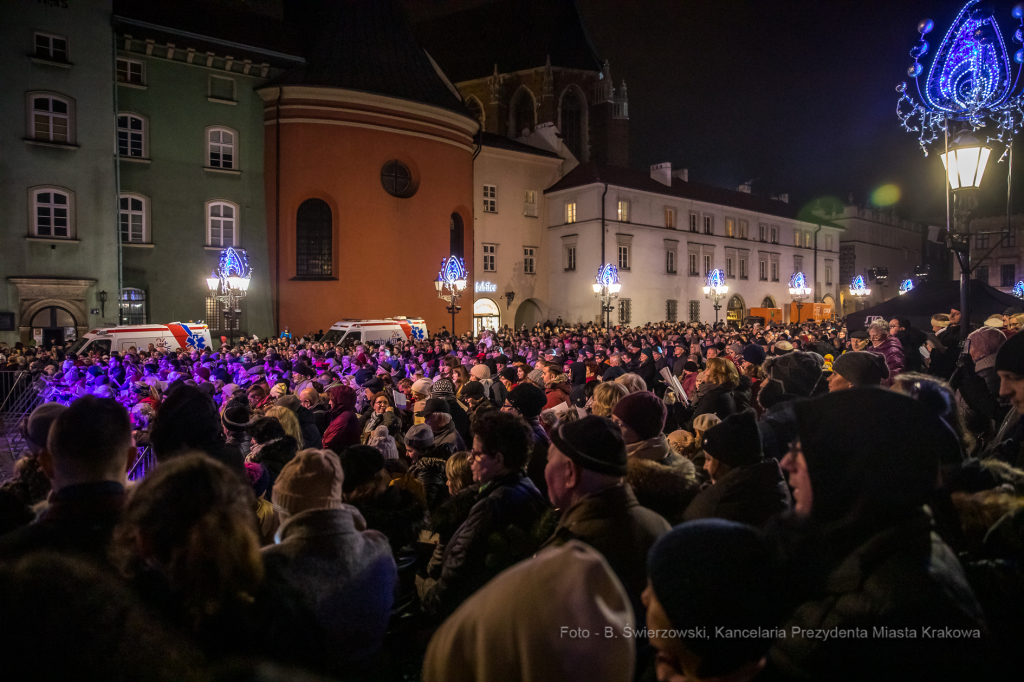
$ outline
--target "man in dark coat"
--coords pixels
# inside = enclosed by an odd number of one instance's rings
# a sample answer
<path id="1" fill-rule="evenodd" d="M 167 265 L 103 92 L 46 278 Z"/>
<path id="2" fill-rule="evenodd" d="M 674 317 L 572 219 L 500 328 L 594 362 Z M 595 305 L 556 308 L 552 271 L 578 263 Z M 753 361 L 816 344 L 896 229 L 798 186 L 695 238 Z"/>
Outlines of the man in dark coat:
<path id="1" fill-rule="evenodd" d="M 314 414 L 308 409 L 301 405 L 299 398 L 294 395 L 286 395 L 278 399 L 276 406 L 285 407 L 295 413 L 299 423 L 302 436 L 301 448 L 311 448 L 320 449 L 322 445 L 321 434 L 317 426 Z"/>
<path id="2" fill-rule="evenodd" d="M 704 433 L 703 448 L 705 455 L 704 469 L 710 474 L 713 485 L 700 492 L 689 506 L 683 516 L 684 521 L 706 518 L 720 518 L 761 527 L 772 517 L 791 508 L 791 499 L 787 484 L 777 461 L 763 458 L 760 436 L 753 411 L 744 411 L 730 416 Z"/>
<path id="3" fill-rule="evenodd" d="M 545 498 L 548 496 L 545 475 L 550 439 L 539 419 L 539 415 L 543 411 L 546 400 L 545 391 L 528 382 L 524 382 L 508 393 L 503 410 L 521 416 L 531 428 L 534 440 L 526 470 L 528 476 Z"/>
<path id="4" fill-rule="evenodd" d="M 792 351 L 784 355 L 771 358 L 766 361 L 764 369 L 768 377 L 759 391 L 758 400 L 764 411 L 763 419 L 758 423 L 764 456 L 778 460 L 784 456 L 796 434 L 794 408 L 795 402 L 809 397 L 821 375 L 821 368 L 810 352 Z"/>

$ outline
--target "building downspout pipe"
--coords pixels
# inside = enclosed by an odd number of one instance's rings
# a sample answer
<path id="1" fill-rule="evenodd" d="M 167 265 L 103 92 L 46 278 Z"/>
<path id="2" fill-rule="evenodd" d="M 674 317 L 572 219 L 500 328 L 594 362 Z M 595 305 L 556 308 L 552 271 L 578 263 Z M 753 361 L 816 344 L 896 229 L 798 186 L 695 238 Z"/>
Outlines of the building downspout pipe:
<path id="1" fill-rule="evenodd" d="M 819 248 L 818 243 L 818 236 L 823 226 L 819 224 L 814 233 L 814 271 L 815 293 L 815 302 L 820 302 L 822 299 L 822 294 L 817 290 L 818 286 L 818 252 Z"/>
<path id="2" fill-rule="evenodd" d="M 115 220 L 114 224 L 117 249 L 117 290 L 118 326 L 122 323 L 121 316 L 122 309 L 121 303 L 123 288 L 123 253 L 120 229 L 120 164 L 117 128 L 119 108 L 118 86 L 114 78 L 113 93 L 113 104 L 114 112 L 113 121 L 115 130 L 113 155 L 114 163 L 115 197 Z M 116 75 L 117 47 L 117 37 L 115 33 L 112 37 L 112 69 Z M 83 326 L 88 325 L 87 318 Z"/>
<path id="3" fill-rule="evenodd" d="M 601 209 L 601 261 L 598 268 L 603 267 L 606 262 L 606 257 L 605 253 L 606 249 L 606 207 L 605 198 L 608 191 L 608 183 L 604 182 L 604 190 L 602 194 Z M 606 316 L 604 308 L 605 303 L 602 300 L 602 322 Z M 610 327 L 610 318 L 608 321 Z"/>
<path id="4" fill-rule="evenodd" d="M 275 109 L 275 237 L 275 273 L 274 284 L 275 288 L 274 301 L 274 324 L 275 334 L 280 333 L 280 243 L 281 197 L 281 164 L 280 160 L 281 144 L 281 125 L 280 116 L 283 88 L 279 88 Z"/>

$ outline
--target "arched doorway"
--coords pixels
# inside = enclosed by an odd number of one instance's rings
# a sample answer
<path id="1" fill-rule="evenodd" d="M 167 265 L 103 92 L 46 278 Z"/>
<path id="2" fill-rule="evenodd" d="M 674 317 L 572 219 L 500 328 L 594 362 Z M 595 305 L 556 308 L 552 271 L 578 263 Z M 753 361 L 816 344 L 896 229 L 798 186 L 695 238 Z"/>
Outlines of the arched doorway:
<path id="1" fill-rule="evenodd" d="M 500 312 L 499 308 L 495 302 L 488 298 L 481 298 L 474 301 L 474 334 L 478 335 L 485 329 L 496 330 L 500 325 Z"/>
<path id="2" fill-rule="evenodd" d="M 77 339 L 77 322 L 73 315 L 65 309 L 57 306 L 51 306 L 38 310 L 31 320 L 32 336 L 40 346 L 49 347 L 55 343 L 60 344 Z"/>
<path id="3" fill-rule="evenodd" d="M 515 317 L 515 326 L 518 330 L 524 325 L 529 329 L 543 320 L 540 307 L 534 299 L 527 299 L 518 306 Z"/>
<path id="4" fill-rule="evenodd" d="M 772 297 L 766 296 L 763 300 L 761 305 L 765 308 L 775 308 L 777 307 Z"/>
<path id="5" fill-rule="evenodd" d="M 836 314 L 837 310 L 834 298 L 831 294 L 825 294 L 822 299 L 822 305 L 828 309 L 822 311 L 823 314 L 830 318 Z"/>
<path id="6" fill-rule="evenodd" d="M 741 323 L 744 317 L 745 306 L 742 300 L 738 295 L 734 295 L 729 300 L 727 308 L 727 321 L 732 322 Z"/>

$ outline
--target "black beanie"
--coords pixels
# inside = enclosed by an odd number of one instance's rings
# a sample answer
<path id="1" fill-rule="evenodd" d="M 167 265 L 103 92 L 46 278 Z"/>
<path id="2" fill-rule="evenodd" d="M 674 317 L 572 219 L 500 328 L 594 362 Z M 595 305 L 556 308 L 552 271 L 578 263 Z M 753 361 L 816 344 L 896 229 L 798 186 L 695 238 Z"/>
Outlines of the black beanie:
<path id="1" fill-rule="evenodd" d="M 866 351 L 852 351 L 839 356 L 833 363 L 832 370 L 855 386 L 878 386 L 883 379 L 889 378 L 890 373 L 883 355 Z"/>
<path id="2" fill-rule="evenodd" d="M 383 454 L 376 448 L 368 445 L 355 445 L 344 450 L 339 458 L 344 472 L 343 492 L 349 493 L 361 485 L 372 480 L 377 473 L 385 468 L 385 462 Z"/>
<path id="3" fill-rule="evenodd" d="M 588 416 L 580 420 L 564 423 L 550 432 L 552 443 L 565 455 L 582 468 L 605 474 L 616 476 L 625 476 L 627 472 L 627 455 L 624 441 L 619 427 L 609 419 L 597 416 Z"/>
<path id="4" fill-rule="evenodd" d="M 997 371 L 1006 371 L 1020 376 L 1024 376 L 1024 332 L 1017 332 L 1001 345 L 996 354 L 996 362 L 995 367 Z"/>
<path id="5" fill-rule="evenodd" d="M 507 394 L 506 401 L 516 409 L 525 419 L 533 419 L 539 416 L 547 401 L 546 395 L 543 389 L 529 382 L 525 382 L 520 384 Z"/>
<path id="6" fill-rule="evenodd" d="M 703 442 L 703 448 L 708 455 L 732 467 L 743 467 L 759 463 L 763 457 L 759 430 L 754 413 L 749 410 L 731 415 L 705 432 Z"/>
<path id="7" fill-rule="evenodd" d="M 794 351 L 769 360 L 765 363 L 765 370 L 771 378 L 781 382 L 785 393 L 805 397 L 810 396 L 821 374 L 821 367 L 809 352 Z"/>

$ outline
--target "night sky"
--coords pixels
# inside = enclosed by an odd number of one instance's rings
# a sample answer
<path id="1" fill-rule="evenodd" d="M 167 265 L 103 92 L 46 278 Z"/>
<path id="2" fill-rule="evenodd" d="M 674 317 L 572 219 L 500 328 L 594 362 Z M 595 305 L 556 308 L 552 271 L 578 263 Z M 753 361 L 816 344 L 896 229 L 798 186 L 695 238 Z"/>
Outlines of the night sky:
<path id="1" fill-rule="evenodd" d="M 936 155 L 923 156 L 915 134 L 904 132 L 895 114 L 896 85 L 908 79 L 905 70 L 914 62 L 907 52 L 918 38 L 915 26 L 926 16 L 936 22 L 924 71 L 963 3 L 938 0 L 767 0 L 578 0 L 581 11 L 601 57 L 610 61 L 614 81 L 627 80 L 630 108 L 631 164 L 637 168 L 671 160 L 674 168 L 689 168 L 690 179 L 732 188 L 753 178 L 755 194 L 789 193 L 791 203 L 804 205 L 826 195 L 867 205 L 875 188 L 892 183 L 902 190 L 896 211 L 906 217 L 937 222 L 946 220 L 942 163 Z M 983 184 L 981 215 L 1005 213 L 1007 164 L 995 164 L 995 151 Z M 1014 3 L 1003 0 L 992 3 L 1010 55 L 1017 47 L 1009 40 L 1017 23 L 1009 14 Z M 1014 211 L 1024 210 L 1024 148 L 1017 155 Z"/>

